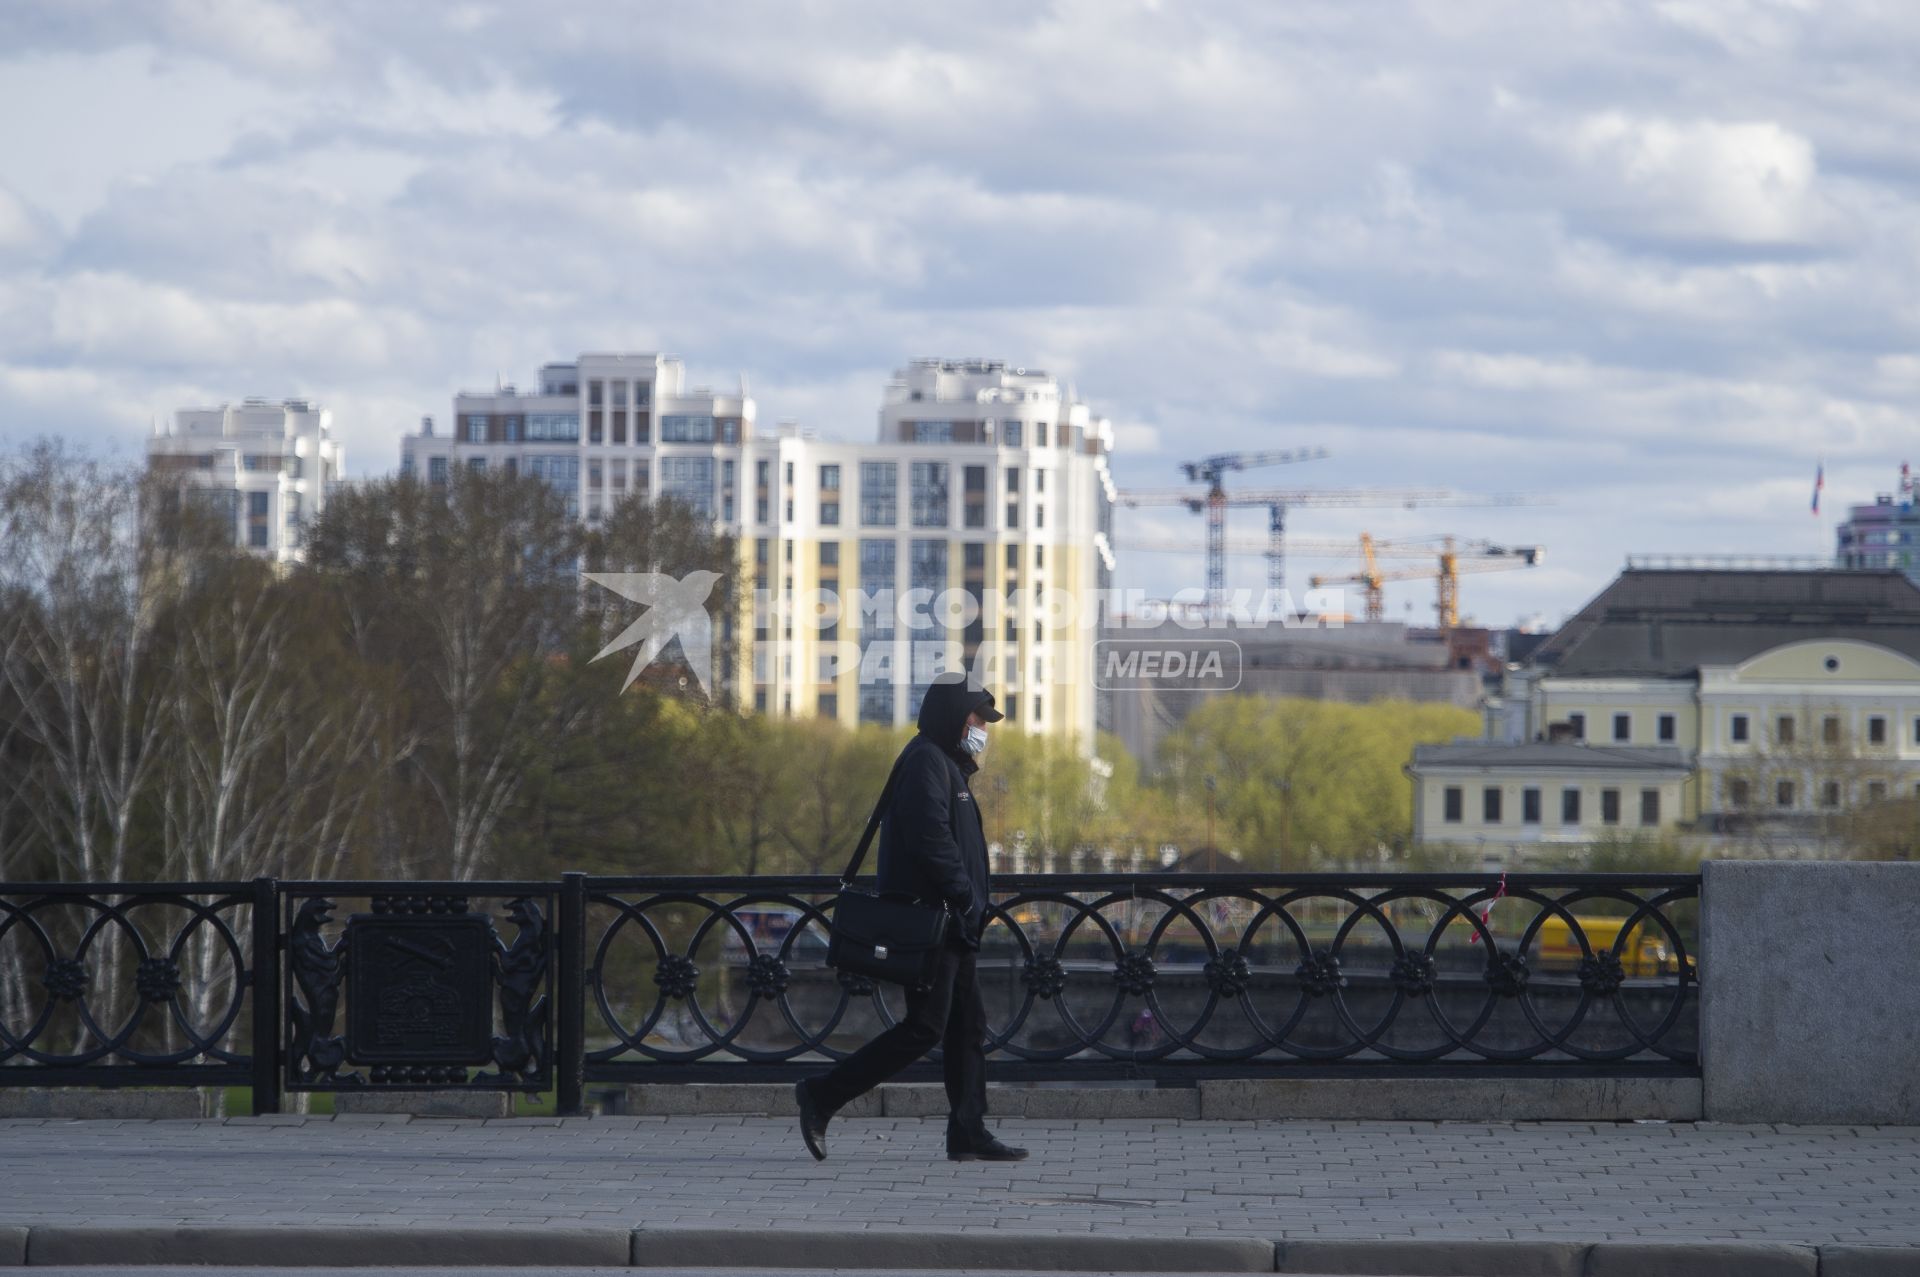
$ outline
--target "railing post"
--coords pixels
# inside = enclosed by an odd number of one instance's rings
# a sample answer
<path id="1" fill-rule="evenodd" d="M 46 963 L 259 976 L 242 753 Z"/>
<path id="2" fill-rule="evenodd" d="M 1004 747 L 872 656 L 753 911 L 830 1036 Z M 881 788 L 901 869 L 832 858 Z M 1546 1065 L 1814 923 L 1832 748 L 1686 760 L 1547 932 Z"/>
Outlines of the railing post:
<path id="1" fill-rule="evenodd" d="M 563 1116 L 583 1115 L 585 1028 L 584 1024 L 587 891 L 585 874 L 574 872 L 563 873 L 559 903 L 558 952 L 558 1005 L 555 1070 L 556 1080 L 556 1111 Z"/>
<path id="2" fill-rule="evenodd" d="M 252 968 L 250 978 L 252 997 L 252 1052 L 253 1056 L 252 1105 L 253 1114 L 279 1113 L 282 1099 L 280 1066 L 281 1014 L 281 988 L 279 942 L 279 895 L 275 878 L 259 876 L 253 883 Z"/>

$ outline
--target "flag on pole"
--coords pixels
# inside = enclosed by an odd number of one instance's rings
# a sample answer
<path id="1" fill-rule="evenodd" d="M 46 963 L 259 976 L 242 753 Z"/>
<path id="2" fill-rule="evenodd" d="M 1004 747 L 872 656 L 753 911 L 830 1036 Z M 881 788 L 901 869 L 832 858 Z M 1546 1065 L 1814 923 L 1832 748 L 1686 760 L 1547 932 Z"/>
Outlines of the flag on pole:
<path id="1" fill-rule="evenodd" d="M 1823 462 L 1817 466 L 1811 504 L 1811 511 L 1814 516 L 1818 516 L 1820 509 L 1820 496 L 1824 483 L 1824 467 Z"/>

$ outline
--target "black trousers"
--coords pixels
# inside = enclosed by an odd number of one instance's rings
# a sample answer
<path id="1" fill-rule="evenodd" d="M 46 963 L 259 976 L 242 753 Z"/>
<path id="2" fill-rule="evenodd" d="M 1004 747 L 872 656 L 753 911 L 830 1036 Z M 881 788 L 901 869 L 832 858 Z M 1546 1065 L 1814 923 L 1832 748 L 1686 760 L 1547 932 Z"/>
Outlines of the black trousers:
<path id="1" fill-rule="evenodd" d="M 964 1146 L 986 1138 L 985 1012 L 977 975 L 977 953 L 951 945 L 943 949 L 930 986 L 924 993 L 909 992 L 905 1017 L 808 1085 L 815 1101 L 828 1115 L 905 1068 L 937 1045 L 942 1048 L 944 1080 L 949 1104 L 948 1143 Z"/>

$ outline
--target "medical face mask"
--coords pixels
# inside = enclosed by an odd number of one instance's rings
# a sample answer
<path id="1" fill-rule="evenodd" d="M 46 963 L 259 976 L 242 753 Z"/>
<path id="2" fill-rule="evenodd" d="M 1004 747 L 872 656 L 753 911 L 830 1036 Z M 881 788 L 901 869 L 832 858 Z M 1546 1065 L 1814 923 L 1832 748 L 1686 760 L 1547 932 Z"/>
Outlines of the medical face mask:
<path id="1" fill-rule="evenodd" d="M 977 726 L 969 726 L 963 738 L 962 745 L 963 749 L 971 755 L 977 756 L 983 753 L 987 746 L 988 736 L 984 728 Z"/>

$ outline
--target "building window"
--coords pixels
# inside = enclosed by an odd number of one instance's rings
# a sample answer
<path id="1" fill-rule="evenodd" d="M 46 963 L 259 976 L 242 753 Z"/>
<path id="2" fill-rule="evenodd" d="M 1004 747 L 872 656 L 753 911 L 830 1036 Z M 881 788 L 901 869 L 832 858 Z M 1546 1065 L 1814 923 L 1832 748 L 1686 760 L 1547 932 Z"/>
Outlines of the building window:
<path id="1" fill-rule="evenodd" d="M 443 485 L 447 482 L 448 472 L 448 459 L 443 456 L 429 457 L 428 468 L 429 481 L 434 484 Z"/>
<path id="2" fill-rule="evenodd" d="M 817 561 L 820 566 L 825 567 L 829 566 L 837 567 L 840 560 L 839 552 L 841 547 L 837 541 L 822 541 L 817 544 Z"/>
<path id="3" fill-rule="evenodd" d="M 986 544 L 979 542 L 966 542 L 963 548 L 963 567 L 971 573 L 984 573 L 986 553 Z"/>
<path id="4" fill-rule="evenodd" d="M 1617 713 L 1613 715 L 1612 728 L 1614 742 L 1625 742 L 1630 740 L 1631 734 L 1631 718 L 1629 714 L 1623 713 Z"/>
<path id="5" fill-rule="evenodd" d="M 714 439 L 714 418 L 709 415 L 685 414 L 668 414 L 660 418 L 660 442 L 665 443 L 685 442 L 698 443 L 711 443 Z"/>
<path id="6" fill-rule="evenodd" d="M 1536 787 L 1523 788 L 1522 797 L 1523 801 L 1522 820 L 1525 824 L 1536 825 L 1541 823 L 1541 791 Z"/>
<path id="7" fill-rule="evenodd" d="M 1489 824 L 1499 824 L 1501 820 L 1502 790 L 1497 787 L 1484 787 L 1483 792 L 1483 822 Z"/>
<path id="8" fill-rule="evenodd" d="M 1841 719 L 1836 716 L 1825 716 L 1822 722 L 1822 739 L 1824 744 L 1831 745 L 1838 745 L 1841 740 Z"/>
<path id="9" fill-rule="evenodd" d="M 841 467 L 837 464 L 824 464 L 819 467 L 819 486 L 822 492 L 829 492 L 838 493 L 841 485 Z"/>
<path id="10" fill-rule="evenodd" d="M 1657 720 L 1657 726 L 1658 740 L 1664 743 L 1670 743 L 1676 740 L 1676 717 L 1672 714 L 1660 714 Z"/>
<path id="11" fill-rule="evenodd" d="M 1581 818 L 1581 790 L 1576 787 L 1567 787 L 1562 790 L 1561 801 L 1561 823 L 1568 825 L 1578 825 Z"/>
<path id="12" fill-rule="evenodd" d="M 1730 724 L 1730 736 L 1732 741 L 1736 743 L 1746 743 L 1749 739 L 1749 717 L 1744 714 L 1736 714 L 1731 717 Z M 1917 728 L 1920 728 L 1920 720 L 1917 720 Z"/>
<path id="13" fill-rule="evenodd" d="M 1658 788 L 1642 788 L 1640 796 L 1640 824 L 1646 827 L 1656 827 L 1660 822 L 1660 794 Z"/>
<path id="14" fill-rule="evenodd" d="M 485 442 L 487 437 L 488 417 L 484 414 L 472 414 L 461 417 L 465 435 L 466 442 Z"/>
<path id="15" fill-rule="evenodd" d="M 678 500 L 702 518 L 711 518 L 713 511 L 713 457 L 661 457 L 659 461 L 659 497 Z"/>
<path id="16" fill-rule="evenodd" d="M 836 693 L 820 693 L 817 698 L 817 716 L 827 719 L 838 719 L 838 699 Z"/>
<path id="17" fill-rule="evenodd" d="M 1023 438 L 1022 423 L 1017 420 L 1001 422 L 1001 445 L 1009 447 L 1022 447 Z"/>
<path id="18" fill-rule="evenodd" d="M 1887 795 L 1887 785 L 1885 781 L 1876 780 L 1867 782 L 1866 791 L 1868 800 L 1876 802 L 1884 800 Z"/>
<path id="19" fill-rule="evenodd" d="M 1730 778 L 1727 782 L 1726 793 L 1728 806 L 1737 809 L 1745 809 L 1751 802 L 1750 782 L 1743 778 Z"/>
<path id="20" fill-rule="evenodd" d="M 487 468 L 487 457 L 469 457 L 467 461 L 467 468 L 470 473 L 484 473 Z"/>
<path id="21" fill-rule="evenodd" d="M 577 442 L 580 434 L 580 421 L 577 413 L 539 413 L 528 415 L 526 419 L 526 437 L 528 441 L 562 441 Z"/>
<path id="22" fill-rule="evenodd" d="M 949 521 L 948 502 L 948 465 L 943 462 L 916 462 L 910 464 L 910 478 L 911 520 L 914 527 L 946 527 Z"/>
<path id="23" fill-rule="evenodd" d="M 1037 446 L 1044 448 L 1048 446 L 1049 436 L 1049 423 L 1043 421 L 1036 423 L 1036 434 Z"/>
<path id="24" fill-rule="evenodd" d="M 1606 825 L 1618 825 L 1620 821 L 1620 791 L 1615 788 L 1604 788 L 1601 793 L 1601 822 Z"/>
<path id="25" fill-rule="evenodd" d="M 1868 723 L 1868 739 L 1870 744 L 1877 745 L 1886 745 L 1888 736 L 1887 727 L 1887 719 L 1883 716 L 1869 716 Z"/>
<path id="26" fill-rule="evenodd" d="M 1568 722 L 1573 740 L 1582 741 L 1586 740 L 1585 714 L 1581 713 L 1573 713 L 1568 716 Z"/>
<path id="27" fill-rule="evenodd" d="M 953 422 L 949 420 L 924 420 L 909 423 L 911 440 L 917 443 L 951 443 L 953 436 Z"/>
<path id="28" fill-rule="evenodd" d="M 1834 780 L 1828 780 L 1822 783 L 1821 796 L 1821 807 L 1831 809 L 1838 808 L 1841 804 L 1841 784 Z"/>
<path id="29" fill-rule="evenodd" d="M 891 462 L 861 462 L 861 523 L 867 527 L 891 527 L 897 523 L 897 492 L 898 466 Z"/>
<path id="30" fill-rule="evenodd" d="M 1460 823 L 1463 818 L 1463 789 L 1457 786 L 1449 786 L 1444 789 L 1444 819 L 1446 823 Z"/>
<path id="31" fill-rule="evenodd" d="M 254 524 L 249 527 L 249 543 L 252 548 L 264 548 L 268 546 L 268 529 L 263 524 Z"/>
<path id="32" fill-rule="evenodd" d="M 1790 745 L 1794 743 L 1795 737 L 1795 726 L 1794 719 L 1790 716 L 1783 715 L 1776 718 L 1775 740 L 1778 745 Z"/>
<path id="33" fill-rule="evenodd" d="M 1795 800 L 1794 782 L 1788 778 L 1776 781 L 1775 801 L 1777 807 L 1790 808 L 1794 806 Z"/>
<path id="34" fill-rule="evenodd" d="M 965 497 L 963 511 L 963 525 L 970 528 L 983 528 L 986 524 L 986 481 L 986 468 L 982 466 L 966 466 L 964 470 Z"/>

